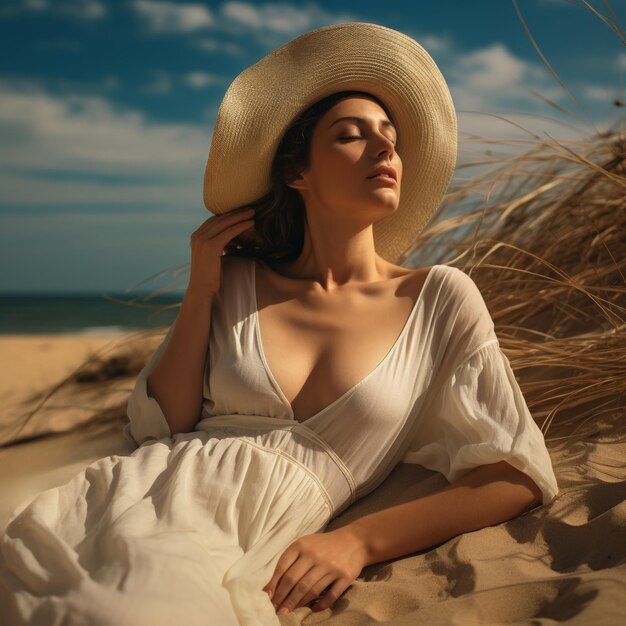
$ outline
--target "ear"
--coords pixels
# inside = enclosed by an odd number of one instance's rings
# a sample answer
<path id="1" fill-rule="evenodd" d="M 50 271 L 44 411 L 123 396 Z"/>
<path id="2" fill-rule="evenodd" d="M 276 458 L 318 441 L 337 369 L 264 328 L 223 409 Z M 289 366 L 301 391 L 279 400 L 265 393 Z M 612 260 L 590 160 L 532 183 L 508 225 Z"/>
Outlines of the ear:
<path id="1" fill-rule="evenodd" d="M 307 184 L 304 178 L 300 172 L 291 182 L 287 183 L 287 187 L 288 186 L 295 189 L 303 190 L 307 188 Z"/>

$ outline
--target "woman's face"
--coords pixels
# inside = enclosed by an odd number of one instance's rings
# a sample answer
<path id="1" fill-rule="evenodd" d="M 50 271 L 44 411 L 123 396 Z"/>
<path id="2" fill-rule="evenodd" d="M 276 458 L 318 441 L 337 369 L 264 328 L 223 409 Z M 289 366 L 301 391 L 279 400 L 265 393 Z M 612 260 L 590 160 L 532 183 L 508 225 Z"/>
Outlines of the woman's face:
<path id="1" fill-rule="evenodd" d="M 367 97 L 349 97 L 338 102 L 318 120 L 311 139 L 310 158 L 309 166 L 291 186 L 300 190 L 309 211 L 328 211 L 336 215 L 363 216 L 364 223 L 373 223 L 396 210 L 399 202 L 402 173 L 402 161 L 395 148 L 398 139 L 397 132 L 381 106 Z M 391 184 L 369 178 L 375 168 L 382 165 L 390 166 L 396 170 L 396 184 Z M 339 119 L 347 116 L 354 116 L 363 119 Z"/>

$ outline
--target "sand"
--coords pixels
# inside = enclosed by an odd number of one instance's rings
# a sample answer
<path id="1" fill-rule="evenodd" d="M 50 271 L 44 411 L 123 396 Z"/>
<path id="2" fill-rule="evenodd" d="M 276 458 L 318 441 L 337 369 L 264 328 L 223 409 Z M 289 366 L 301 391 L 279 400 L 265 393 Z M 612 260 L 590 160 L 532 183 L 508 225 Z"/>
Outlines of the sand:
<path id="1" fill-rule="evenodd" d="M 117 338 L 109 336 L 90 336 L 55 334 L 47 335 L 0 335 L 0 401 L 15 400 L 32 394 L 33 390 L 39 390 L 62 379 L 67 375 L 85 359 L 99 349 L 114 342 Z"/>
<path id="2" fill-rule="evenodd" d="M 65 334 L 33 335 L 0 335 L 0 445 L 46 432 L 65 432 L 73 427 L 87 422 L 103 411 L 122 404 L 133 385 L 133 377 L 113 380 L 98 386 L 87 384 L 81 385 L 64 383 L 56 392 L 41 405 L 46 394 L 92 357 L 118 354 L 130 349 L 150 350 L 158 341 L 158 336 L 137 338 L 135 332 L 122 334 L 96 335 Z M 35 413 L 20 430 L 25 418 L 36 409 Z"/>
<path id="3" fill-rule="evenodd" d="M 625 623 L 626 599 L 626 425 L 590 441 L 548 443 L 561 492 L 552 504 L 538 507 L 513 520 L 455 537 L 421 552 L 366 567 L 330 612 L 315 614 L 305 606 L 280 619 L 283 624 L 367 624 L 376 623 L 445 625 L 502 624 L 547 624 L 552 623 L 609 626 Z M 97 423 L 85 432 L 65 433 L 0 449 L 0 525 L 3 529 L 13 508 L 44 490 L 62 484 L 100 457 L 129 451 L 121 433 L 122 422 Z M 44 388 L 61 380 L 95 350 L 111 344 L 116 338 L 83 336 L 5 336 L 0 337 L 0 395 L 4 438 L 24 408 L 32 407 Z M 446 484 L 444 477 L 419 466 L 400 464 L 374 492 L 357 502 L 329 525 L 329 531 L 366 513 L 419 496 Z M 40 415 L 31 433 L 50 429 L 51 422 L 58 431 L 93 412 L 93 407 L 72 413 L 60 402 Z M 132 380 L 115 389 L 116 399 L 130 391 Z"/>

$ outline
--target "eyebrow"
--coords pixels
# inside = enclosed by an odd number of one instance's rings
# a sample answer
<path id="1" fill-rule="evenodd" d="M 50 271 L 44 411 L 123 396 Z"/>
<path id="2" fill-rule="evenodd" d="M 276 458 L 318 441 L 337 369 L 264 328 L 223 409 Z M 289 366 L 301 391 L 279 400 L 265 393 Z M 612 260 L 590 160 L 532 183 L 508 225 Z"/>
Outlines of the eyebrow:
<path id="1" fill-rule="evenodd" d="M 329 128 L 340 121 L 349 120 L 361 122 L 367 122 L 364 118 L 356 116 L 344 116 L 337 119 L 330 124 Z M 394 124 L 388 119 L 382 119 L 381 124 L 385 127 L 390 127 L 397 131 Z"/>

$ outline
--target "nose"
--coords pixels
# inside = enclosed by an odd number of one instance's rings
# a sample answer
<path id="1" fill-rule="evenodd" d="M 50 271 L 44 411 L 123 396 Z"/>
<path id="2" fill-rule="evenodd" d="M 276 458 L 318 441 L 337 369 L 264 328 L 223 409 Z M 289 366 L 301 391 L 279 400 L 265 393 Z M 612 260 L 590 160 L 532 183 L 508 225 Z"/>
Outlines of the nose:
<path id="1" fill-rule="evenodd" d="M 379 158 L 381 154 L 387 153 L 389 156 L 389 160 L 391 160 L 393 156 L 395 151 L 395 147 L 393 141 L 384 135 L 380 134 L 378 142 L 377 140 L 374 151 L 377 158 Z"/>

